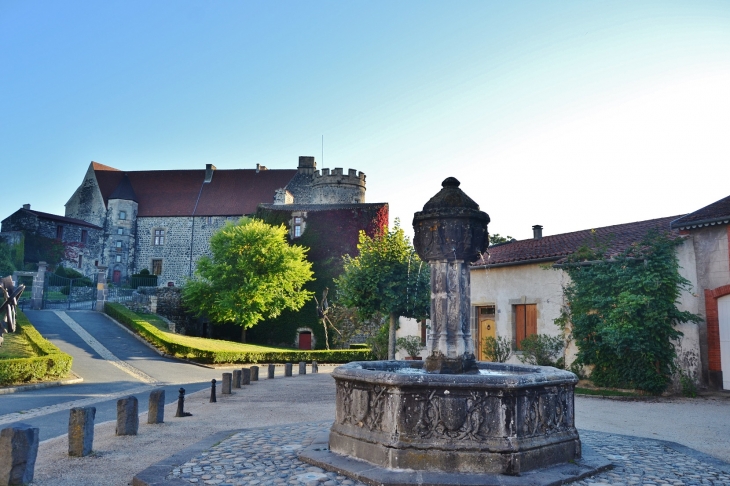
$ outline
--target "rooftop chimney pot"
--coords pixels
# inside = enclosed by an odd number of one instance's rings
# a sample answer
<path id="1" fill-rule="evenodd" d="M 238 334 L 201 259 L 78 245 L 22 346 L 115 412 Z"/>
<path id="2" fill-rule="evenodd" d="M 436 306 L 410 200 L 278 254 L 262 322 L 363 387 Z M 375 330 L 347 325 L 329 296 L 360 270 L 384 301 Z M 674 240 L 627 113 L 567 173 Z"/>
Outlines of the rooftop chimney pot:
<path id="1" fill-rule="evenodd" d="M 541 239 L 542 237 L 542 232 L 543 226 L 541 225 L 534 225 L 533 227 L 532 225 L 533 233 L 533 238 L 536 239 Z"/>
<path id="2" fill-rule="evenodd" d="M 23 209 L 30 210 L 31 206 L 30 204 L 23 204 Z"/>
<path id="3" fill-rule="evenodd" d="M 209 183 L 212 181 L 213 173 L 216 169 L 216 167 L 212 164 L 206 164 L 206 168 L 205 175 L 204 183 Z"/>

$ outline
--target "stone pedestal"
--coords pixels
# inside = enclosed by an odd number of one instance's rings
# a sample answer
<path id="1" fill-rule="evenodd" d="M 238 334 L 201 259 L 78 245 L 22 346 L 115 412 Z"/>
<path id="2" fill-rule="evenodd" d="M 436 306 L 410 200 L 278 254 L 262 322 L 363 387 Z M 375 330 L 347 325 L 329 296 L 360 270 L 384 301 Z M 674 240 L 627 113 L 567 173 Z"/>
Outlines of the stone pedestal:
<path id="1" fill-rule="evenodd" d="M 302 361 L 303 362 L 299 362 L 299 374 L 302 375 L 306 375 L 306 362 Z"/>
<path id="2" fill-rule="evenodd" d="M 232 373 L 223 373 L 222 378 L 223 378 L 221 391 L 222 395 L 230 395 L 232 392 Z"/>
<path id="3" fill-rule="evenodd" d="M 68 431 L 68 452 L 70 456 L 76 456 L 81 457 L 89 455 L 92 451 L 93 446 L 94 430 L 96 407 L 78 407 L 70 409 Z"/>
<path id="4" fill-rule="evenodd" d="M 148 413 L 147 424 L 155 424 L 164 423 L 165 389 L 158 389 L 150 392 L 148 407 Z"/>
<path id="5" fill-rule="evenodd" d="M 292 375 L 292 363 L 285 363 L 285 377 L 291 377 Z"/>
<path id="6" fill-rule="evenodd" d="M 25 424 L 18 424 L 13 427 L 2 429 L 0 433 L 0 485 L 21 485 L 33 482 L 35 461 L 36 461 L 39 441 L 39 429 Z"/>
<path id="7" fill-rule="evenodd" d="M 45 275 L 47 268 L 47 263 L 43 261 L 38 263 L 38 270 L 33 280 L 33 284 L 31 302 L 31 308 L 34 310 L 38 310 L 42 308 L 43 304 L 43 295 L 45 284 Z"/>
<path id="8" fill-rule="evenodd" d="M 257 366 L 251 366 L 250 369 L 251 377 L 251 381 L 258 381 L 259 377 L 259 367 Z"/>
<path id="9" fill-rule="evenodd" d="M 313 361 L 312 360 L 311 371 L 313 374 L 318 373 L 318 365 L 317 361 Z"/>
<path id="10" fill-rule="evenodd" d="M 242 370 L 234 370 L 233 373 L 233 385 L 232 383 L 233 388 L 241 388 L 242 380 Z"/>
<path id="11" fill-rule="evenodd" d="M 275 375 L 275 365 L 273 364 L 269 364 L 268 367 L 268 379 L 274 379 Z"/>
<path id="12" fill-rule="evenodd" d="M 139 426 L 138 407 L 138 398 L 131 396 L 117 400 L 117 414 L 116 435 L 137 435 Z"/>
<path id="13" fill-rule="evenodd" d="M 242 385 L 250 385 L 252 377 L 252 374 L 251 369 L 247 368 L 243 368 L 241 371 L 242 375 L 242 382 L 241 380 Z"/>

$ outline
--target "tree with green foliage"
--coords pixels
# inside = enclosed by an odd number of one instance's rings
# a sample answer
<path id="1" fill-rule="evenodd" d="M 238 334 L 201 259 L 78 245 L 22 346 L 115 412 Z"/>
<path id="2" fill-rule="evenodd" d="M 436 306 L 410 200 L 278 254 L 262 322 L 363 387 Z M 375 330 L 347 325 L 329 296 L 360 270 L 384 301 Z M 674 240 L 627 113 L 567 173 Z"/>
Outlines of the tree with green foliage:
<path id="1" fill-rule="evenodd" d="M 0 241 L 0 277 L 11 275 L 16 269 L 12 258 L 10 249 L 10 245 L 1 240 Z"/>
<path id="2" fill-rule="evenodd" d="M 690 282 L 681 276 L 675 249 L 683 241 L 658 232 L 650 232 L 640 241 L 611 259 L 607 258 L 605 245 L 582 246 L 562 267 L 572 280 L 565 290 L 567 303 L 562 316 L 555 322 L 564 327 L 569 324 L 578 349 L 577 363 L 594 366 L 590 377 L 596 385 L 621 388 L 636 388 L 655 394 L 662 393 L 670 383 L 676 354 L 674 343 L 683 334 L 674 327 L 678 323 L 699 322 L 700 316 L 676 308 L 682 290 L 690 290 Z"/>
<path id="3" fill-rule="evenodd" d="M 497 233 L 489 234 L 490 246 L 507 243 L 514 241 L 514 238 L 508 235 L 507 236 L 503 236 Z"/>
<path id="4" fill-rule="evenodd" d="M 389 315 L 388 359 L 395 359 L 395 332 L 399 316 L 421 319 L 427 317 L 430 310 L 430 265 L 420 260 L 410 242 L 397 222 L 392 230 L 385 230 L 371 238 L 361 231 L 358 245 L 359 255 L 354 258 L 345 255 L 344 272 L 336 281 L 337 285 L 339 302 L 348 307 L 356 308 L 361 319 L 368 319 L 380 312 Z"/>
<path id="5" fill-rule="evenodd" d="M 271 226 L 259 220 L 243 218 L 237 224 L 229 223 L 214 234 L 210 241 L 212 257 L 204 256 L 198 260 L 194 279 L 188 281 L 183 285 L 182 294 L 184 305 L 198 316 L 206 316 L 214 323 L 234 323 L 242 327 L 242 340 L 245 340 L 245 329 L 252 327 L 263 319 L 276 317 L 285 309 L 299 310 L 312 296 L 312 292 L 304 290 L 303 286 L 312 279 L 311 263 L 306 260 L 306 249 L 300 246 L 288 244 L 286 239 L 287 231 L 285 226 Z"/>

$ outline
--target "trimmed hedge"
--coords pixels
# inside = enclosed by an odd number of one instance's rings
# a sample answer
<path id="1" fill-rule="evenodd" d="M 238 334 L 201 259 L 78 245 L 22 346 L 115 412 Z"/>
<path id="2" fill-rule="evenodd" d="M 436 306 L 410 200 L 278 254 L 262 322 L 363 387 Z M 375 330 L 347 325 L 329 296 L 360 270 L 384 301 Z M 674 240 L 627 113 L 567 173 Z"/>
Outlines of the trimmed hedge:
<path id="1" fill-rule="evenodd" d="M 369 349 L 321 350 L 296 350 L 282 349 L 278 351 L 223 351 L 198 348 L 174 342 L 169 335 L 130 310 L 119 304 L 106 303 L 104 309 L 106 314 L 127 326 L 162 351 L 170 355 L 208 364 L 239 363 L 275 363 L 309 361 L 315 360 L 321 363 L 345 363 L 353 361 L 364 361 L 374 359 Z"/>
<path id="2" fill-rule="evenodd" d="M 47 380 L 60 378 L 68 375 L 71 369 L 73 358 L 59 349 L 47 340 L 35 329 L 22 312 L 18 311 L 17 318 L 18 332 L 23 335 L 36 354 L 36 357 L 0 360 L 0 385 L 7 385 L 26 382 Z"/>

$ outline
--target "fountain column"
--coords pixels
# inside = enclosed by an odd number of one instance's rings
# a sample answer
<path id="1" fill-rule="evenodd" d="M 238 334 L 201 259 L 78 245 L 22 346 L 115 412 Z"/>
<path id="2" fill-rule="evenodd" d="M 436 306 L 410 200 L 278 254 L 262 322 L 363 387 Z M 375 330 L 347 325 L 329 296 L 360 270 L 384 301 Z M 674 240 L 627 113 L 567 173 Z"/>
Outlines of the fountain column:
<path id="1" fill-rule="evenodd" d="M 469 264 L 479 258 L 481 252 L 485 251 L 489 243 L 487 226 L 490 220 L 488 214 L 479 210 L 479 206 L 460 189 L 458 180 L 452 177 L 443 181 L 441 190 L 425 204 L 423 210 L 414 214 L 414 246 L 420 258 L 431 264 L 431 333 L 428 342 L 428 354 L 424 366 L 429 373 L 457 374 L 476 370 L 476 365 L 470 319 L 470 279 Z"/>

